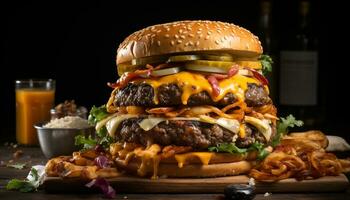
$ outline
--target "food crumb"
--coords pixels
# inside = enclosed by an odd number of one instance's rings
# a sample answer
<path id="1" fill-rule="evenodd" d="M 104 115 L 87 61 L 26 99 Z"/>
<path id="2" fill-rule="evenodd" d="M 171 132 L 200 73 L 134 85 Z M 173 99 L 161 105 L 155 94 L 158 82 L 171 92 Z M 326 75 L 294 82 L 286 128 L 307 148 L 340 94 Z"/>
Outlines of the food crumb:
<path id="1" fill-rule="evenodd" d="M 0 161 L 0 166 L 5 166 L 5 162 L 4 161 Z"/>
<path id="2" fill-rule="evenodd" d="M 9 160 L 8 163 L 13 163 L 15 161 L 13 160 Z"/>
<path id="3" fill-rule="evenodd" d="M 254 178 L 250 178 L 249 181 L 249 185 L 251 186 L 255 186 L 255 179 Z"/>
<path id="4" fill-rule="evenodd" d="M 23 151 L 21 150 L 17 150 L 14 154 L 13 152 L 13 157 L 14 159 L 18 159 L 19 157 L 23 155 Z"/>
<path id="5" fill-rule="evenodd" d="M 124 199 L 128 199 L 128 197 L 126 196 L 123 197 Z"/>
<path id="6" fill-rule="evenodd" d="M 271 195 L 273 193 L 266 192 L 264 195 L 264 197 L 267 197 Z"/>

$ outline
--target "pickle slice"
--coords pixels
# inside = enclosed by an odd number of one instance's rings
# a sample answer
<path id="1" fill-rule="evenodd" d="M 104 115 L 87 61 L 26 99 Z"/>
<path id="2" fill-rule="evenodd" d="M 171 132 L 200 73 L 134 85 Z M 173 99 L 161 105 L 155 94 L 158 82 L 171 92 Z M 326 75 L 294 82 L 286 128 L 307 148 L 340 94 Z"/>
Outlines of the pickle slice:
<path id="1" fill-rule="evenodd" d="M 181 71 L 181 68 L 179 67 L 173 67 L 171 68 L 166 68 L 158 70 L 153 71 L 151 74 L 152 76 L 156 76 L 156 77 L 168 75 L 175 74 Z"/>
<path id="2" fill-rule="evenodd" d="M 190 61 L 199 60 L 201 59 L 201 55 L 176 55 L 178 56 L 174 56 L 168 57 L 170 58 L 166 61 L 169 63 L 170 62 L 181 62 Z"/>
<path id="3" fill-rule="evenodd" d="M 167 61 L 168 57 L 169 56 L 150 56 L 152 57 L 148 57 L 132 59 L 131 64 L 132 65 L 141 66 L 145 66 L 147 64 L 159 63 L 163 63 Z"/>
<path id="4" fill-rule="evenodd" d="M 118 64 L 117 69 L 119 77 L 120 76 L 126 72 L 134 71 L 140 68 L 141 66 L 134 65 L 123 63 L 122 64 Z"/>
<path id="5" fill-rule="evenodd" d="M 207 72 L 211 72 L 226 73 L 235 63 L 236 62 L 218 61 L 199 60 L 195 60 L 197 61 L 192 61 L 185 63 L 185 67 L 190 70 L 201 71 Z"/>
<path id="6" fill-rule="evenodd" d="M 206 60 L 219 61 L 234 61 L 234 58 L 232 56 L 228 55 L 211 55 L 205 54 L 201 57 L 204 57 L 202 58 Z"/>
<path id="7" fill-rule="evenodd" d="M 257 70 L 259 70 L 263 67 L 262 66 L 260 61 L 236 61 L 234 62 L 240 66 L 250 68 Z"/>
<path id="8" fill-rule="evenodd" d="M 226 74 L 227 72 L 227 70 L 221 68 L 208 66 L 202 67 L 204 66 L 198 66 L 192 65 L 194 66 L 186 66 L 187 71 L 188 70 L 197 71 L 203 72 L 218 73 Z"/>

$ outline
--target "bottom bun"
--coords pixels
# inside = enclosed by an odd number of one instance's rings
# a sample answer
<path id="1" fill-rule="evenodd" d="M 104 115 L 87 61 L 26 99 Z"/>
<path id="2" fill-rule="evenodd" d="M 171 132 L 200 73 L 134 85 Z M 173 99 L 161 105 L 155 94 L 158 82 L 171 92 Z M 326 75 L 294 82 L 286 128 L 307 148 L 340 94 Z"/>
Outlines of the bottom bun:
<path id="1" fill-rule="evenodd" d="M 156 175 L 160 177 L 212 177 L 229 176 L 243 174 L 247 174 L 251 169 L 253 165 L 250 161 L 237 161 L 239 162 L 223 163 L 219 163 L 206 165 L 198 164 L 191 164 L 185 165 L 180 169 L 177 164 L 173 163 L 160 163 L 157 171 L 158 171 Z M 127 164 L 124 161 L 118 160 L 116 162 L 117 167 L 122 169 L 129 173 L 136 174 L 143 176 L 152 176 L 153 172 L 153 165 L 148 166 L 144 167 L 140 170 L 141 163 L 136 161 L 132 161 Z"/>

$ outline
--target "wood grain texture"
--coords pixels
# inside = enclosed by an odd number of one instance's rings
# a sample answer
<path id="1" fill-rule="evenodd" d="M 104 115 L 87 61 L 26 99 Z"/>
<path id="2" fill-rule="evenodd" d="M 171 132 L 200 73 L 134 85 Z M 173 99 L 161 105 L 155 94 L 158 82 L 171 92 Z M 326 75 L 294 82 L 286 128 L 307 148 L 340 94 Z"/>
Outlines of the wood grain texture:
<path id="1" fill-rule="evenodd" d="M 171 179 L 173 178 L 153 180 L 144 178 L 130 177 L 120 177 L 108 179 L 111 185 L 118 189 L 118 191 L 126 193 L 179 193 L 181 190 L 181 193 L 222 193 L 225 186 L 229 184 L 248 183 L 249 179 L 247 176 L 233 176 L 231 177 L 210 178 L 192 179 Z M 340 176 L 324 177 L 314 180 L 297 181 L 294 179 L 288 179 L 275 183 L 264 183 L 256 182 L 256 192 L 261 193 L 270 192 L 274 193 L 291 192 L 338 192 L 346 190 L 349 184 L 348 179 L 343 175 Z M 75 192 L 79 191 L 83 192 L 88 190 L 84 186 L 85 182 L 78 179 L 65 179 L 53 177 L 49 177 L 45 179 L 44 188 L 47 192 Z"/>

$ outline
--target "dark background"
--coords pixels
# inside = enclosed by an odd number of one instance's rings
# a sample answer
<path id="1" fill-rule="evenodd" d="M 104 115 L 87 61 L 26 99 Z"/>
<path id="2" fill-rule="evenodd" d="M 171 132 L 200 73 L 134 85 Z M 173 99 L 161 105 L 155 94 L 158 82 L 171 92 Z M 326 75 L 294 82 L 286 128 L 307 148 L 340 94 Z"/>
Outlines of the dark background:
<path id="1" fill-rule="evenodd" d="M 25 2 L 1 3 L 0 10 L 1 19 L 0 38 L 1 52 L 0 56 L 1 76 L 0 90 L 1 98 L 1 132 L 0 141 L 15 141 L 15 113 L 14 80 L 25 78 L 52 78 L 57 80 L 56 93 L 56 104 L 68 99 L 75 99 L 78 104 L 88 107 L 104 104 L 108 99 L 111 89 L 106 86 L 106 82 L 117 80 L 115 60 L 116 50 L 119 44 L 127 36 L 137 30 L 153 24 L 188 19 L 205 19 L 231 22 L 244 27 L 257 34 L 257 26 L 259 14 L 259 1 L 203 1 L 194 2 L 190 1 L 164 1 L 157 3 L 148 2 L 140 3 L 133 1 L 129 3 L 117 1 L 75 1 Z M 347 51 L 348 35 L 345 30 L 348 25 L 346 5 L 335 1 L 311 1 L 311 12 L 315 31 L 319 37 L 320 67 L 320 80 L 324 96 L 325 116 L 325 122 L 318 128 L 329 134 L 337 134 L 349 138 L 349 111 L 347 94 L 349 90 L 347 86 L 349 78 L 347 71 L 349 62 L 346 56 Z M 274 39 L 281 48 L 287 35 L 293 31 L 296 24 L 298 1 L 273 1 L 273 15 Z"/>

